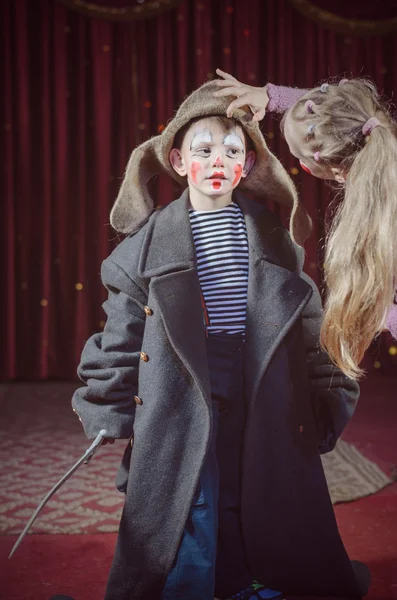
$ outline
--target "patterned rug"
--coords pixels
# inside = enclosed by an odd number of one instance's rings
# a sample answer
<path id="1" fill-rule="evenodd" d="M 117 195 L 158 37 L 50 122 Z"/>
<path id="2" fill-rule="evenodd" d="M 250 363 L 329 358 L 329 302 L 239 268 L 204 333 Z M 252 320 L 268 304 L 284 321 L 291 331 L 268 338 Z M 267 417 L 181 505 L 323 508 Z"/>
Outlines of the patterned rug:
<path id="1" fill-rule="evenodd" d="M 332 452 L 322 456 L 322 461 L 332 502 L 333 504 L 352 501 L 375 493 L 393 482 L 376 464 L 366 458 L 352 445 L 340 439 Z"/>
<path id="2" fill-rule="evenodd" d="M 0 531 L 4 534 L 17 534 L 22 530 L 37 505 L 49 490 L 84 452 L 90 443 L 84 436 L 80 423 L 70 407 L 70 400 L 77 383 L 46 382 L 29 384 L 21 383 L 0 386 L 0 418 L 1 426 L 0 457 L 2 467 L 0 475 Z M 40 514 L 30 531 L 34 533 L 67 534 L 117 532 L 124 497 L 115 489 L 114 480 L 126 443 L 121 441 L 100 448 L 89 464 L 81 466 L 53 497 Z M 340 441 L 333 452 L 322 458 L 333 503 L 347 502 L 376 492 L 392 482 L 374 463 L 365 458 L 358 450 L 346 442 Z"/>

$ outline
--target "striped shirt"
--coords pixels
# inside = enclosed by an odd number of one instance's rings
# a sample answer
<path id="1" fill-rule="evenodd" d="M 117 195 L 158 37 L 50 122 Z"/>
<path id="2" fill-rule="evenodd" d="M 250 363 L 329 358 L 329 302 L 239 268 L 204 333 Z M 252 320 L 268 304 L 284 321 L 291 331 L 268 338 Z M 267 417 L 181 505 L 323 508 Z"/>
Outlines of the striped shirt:
<path id="1" fill-rule="evenodd" d="M 209 319 L 209 323 L 207 327 L 208 333 L 241 333 L 245 331 L 245 326 L 248 282 L 248 242 L 244 217 L 240 207 L 234 202 L 224 208 L 210 211 L 189 210 L 190 221 L 196 250 L 198 275 Z"/>

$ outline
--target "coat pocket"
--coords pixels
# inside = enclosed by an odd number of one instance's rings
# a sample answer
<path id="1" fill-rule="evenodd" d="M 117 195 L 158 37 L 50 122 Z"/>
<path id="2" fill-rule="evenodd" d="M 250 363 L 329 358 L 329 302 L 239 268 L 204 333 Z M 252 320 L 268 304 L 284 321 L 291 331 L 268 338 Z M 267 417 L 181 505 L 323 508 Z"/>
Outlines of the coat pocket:
<path id="1" fill-rule="evenodd" d="M 128 479 L 130 464 L 131 459 L 132 447 L 131 443 L 129 442 L 125 449 L 123 457 L 118 471 L 116 477 L 115 483 L 117 488 L 120 492 L 125 493 L 126 491 Z"/>

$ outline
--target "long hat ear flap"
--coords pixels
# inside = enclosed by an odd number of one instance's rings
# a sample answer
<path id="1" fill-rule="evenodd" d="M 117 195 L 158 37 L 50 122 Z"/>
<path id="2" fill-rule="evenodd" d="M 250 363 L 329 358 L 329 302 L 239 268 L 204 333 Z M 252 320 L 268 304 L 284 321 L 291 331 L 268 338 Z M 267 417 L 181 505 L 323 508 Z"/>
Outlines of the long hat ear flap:
<path id="1" fill-rule="evenodd" d="M 110 222 L 113 228 L 118 232 L 128 234 L 137 230 L 147 219 L 153 211 L 153 201 L 148 189 L 148 183 L 161 169 L 157 154 L 160 143 L 160 136 L 155 136 L 139 146 L 132 153 L 128 163 L 122 184 L 118 195 L 110 214 Z"/>
<path id="2" fill-rule="evenodd" d="M 291 213 L 289 226 L 290 234 L 294 242 L 303 247 L 305 241 L 310 235 L 312 228 L 312 220 L 301 201 L 295 196 L 294 203 Z"/>
<path id="3" fill-rule="evenodd" d="M 302 247 L 305 241 L 309 236 L 312 230 L 312 221 L 303 204 L 299 199 L 294 183 L 280 162 L 275 156 L 270 154 L 266 159 L 262 159 L 261 163 L 267 167 L 267 172 L 261 175 L 262 181 L 267 181 L 268 185 L 262 187 L 265 194 L 268 200 L 275 200 L 282 204 L 291 207 L 289 227 L 290 234 L 294 242 Z M 255 187 L 259 188 L 257 183 Z"/>

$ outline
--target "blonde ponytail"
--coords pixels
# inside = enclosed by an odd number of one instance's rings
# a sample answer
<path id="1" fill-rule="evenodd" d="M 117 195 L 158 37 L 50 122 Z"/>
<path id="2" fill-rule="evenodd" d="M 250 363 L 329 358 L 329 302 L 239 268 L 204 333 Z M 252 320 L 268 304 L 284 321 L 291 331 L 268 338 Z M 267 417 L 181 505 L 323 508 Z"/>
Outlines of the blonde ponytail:
<path id="1" fill-rule="evenodd" d="M 334 220 L 327 240 L 325 260 L 325 279 L 328 291 L 321 333 L 321 343 L 332 359 L 348 377 L 356 379 L 364 373 L 359 366 L 366 350 L 372 341 L 383 329 L 387 312 L 393 300 L 397 271 L 397 141 L 394 133 L 386 126 L 378 126 L 367 136 L 365 145 L 357 154 L 351 165 L 347 179 L 344 199 Z"/>

